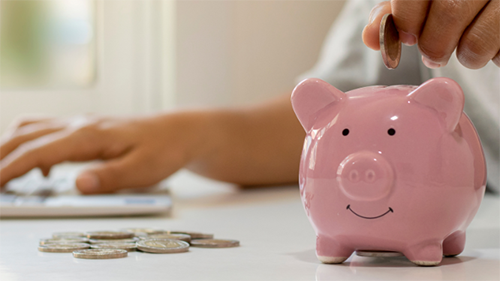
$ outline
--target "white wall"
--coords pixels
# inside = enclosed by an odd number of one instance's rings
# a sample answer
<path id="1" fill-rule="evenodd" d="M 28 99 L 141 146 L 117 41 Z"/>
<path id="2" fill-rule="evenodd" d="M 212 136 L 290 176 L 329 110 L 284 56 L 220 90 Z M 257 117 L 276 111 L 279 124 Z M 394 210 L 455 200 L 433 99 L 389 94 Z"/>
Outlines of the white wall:
<path id="1" fill-rule="evenodd" d="M 295 84 L 295 78 L 315 63 L 325 36 L 345 1 L 203 1 L 177 1 L 177 65 L 176 94 L 177 104 L 181 106 L 194 105 L 219 105 L 242 104 L 260 101 L 292 90 Z"/>
<path id="2" fill-rule="evenodd" d="M 101 0 L 97 2 L 97 80 L 93 86 L 81 89 L 20 89 L 0 92 L 0 134 L 17 115 L 38 114 L 57 116 L 68 116 L 85 113 L 112 114 L 143 113 L 180 106 L 205 105 L 228 105 L 255 102 L 290 91 L 294 85 L 296 76 L 309 68 L 315 63 L 323 40 L 331 24 L 343 5 L 343 1 L 253 1 L 117 0 Z"/>

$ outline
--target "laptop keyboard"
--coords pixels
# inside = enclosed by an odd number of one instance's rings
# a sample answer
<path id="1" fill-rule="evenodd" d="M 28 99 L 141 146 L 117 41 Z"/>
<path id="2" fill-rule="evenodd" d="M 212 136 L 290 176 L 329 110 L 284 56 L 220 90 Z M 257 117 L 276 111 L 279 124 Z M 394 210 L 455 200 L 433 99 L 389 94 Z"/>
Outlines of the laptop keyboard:
<path id="1" fill-rule="evenodd" d="M 168 190 L 151 189 L 136 191 L 130 190 L 110 195 L 80 195 L 76 188 L 74 183 L 77 176 L 84 166 L 72 166 L 64 164 L 64 166 L 53 168 L 49 177 L 45 178 L 39 170 L 35 169 L 21 177 L 10 181 L 0 193 L 0 217 L 69 217 L 73 216 L 82 217 L 105 216 L 142 215 L 168 213 L 171 207 L 172 203 Z"/>
<path id="2" fill-rule="evenodd" d="M 48 178 L 43 177 L 39 171 L 33 170 L 24 176 L 13 180 L 7 184 L 5 188 L 0 193 L 0 205 L 34 205 L 43 204 L 49 197 L 74 189 L 74 175 L 70 173 L 62 173 L 56 174 Z"/>

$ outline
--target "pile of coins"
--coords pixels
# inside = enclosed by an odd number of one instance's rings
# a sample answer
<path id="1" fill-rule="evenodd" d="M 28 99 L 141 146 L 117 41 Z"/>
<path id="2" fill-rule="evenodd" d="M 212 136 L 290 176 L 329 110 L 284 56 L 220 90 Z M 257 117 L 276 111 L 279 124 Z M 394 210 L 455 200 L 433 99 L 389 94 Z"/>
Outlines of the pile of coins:
<path id="1" fill-rule="evenodd" d="M 129 251 L 138 251 L 150 253 L 158 253 L 163 254 L 188 252 L 190 247 L 219 248 L 235 247 L 239 246 L 239 241 L 235 240 L 219 239 L 213 239 L 213 234 L 185 231 L 170 231 L 145 228 L 129 228 L 118 231 L 94 231 L 85 233 L 77 232 L 62 232 L 54 233 L 52 238 L 46 239 L 41 239 L 38 250 L 42 252 L 63 253 L 73 253 L 74 258 L 95 259 L 106 259 L 127 257 Z"/>

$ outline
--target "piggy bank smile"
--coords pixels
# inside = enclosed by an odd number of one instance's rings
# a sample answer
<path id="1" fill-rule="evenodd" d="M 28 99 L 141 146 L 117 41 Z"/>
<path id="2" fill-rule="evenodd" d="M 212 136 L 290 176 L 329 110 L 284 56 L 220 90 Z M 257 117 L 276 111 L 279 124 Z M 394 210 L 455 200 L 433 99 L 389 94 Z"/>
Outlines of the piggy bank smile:
<path id="1" fill-rule="evenodd" d="M 366 219 L 375 219 L 380 218 L 388 214 L 388 213 L 392 213 L 394 212 L 392 208 L 390 206 L 386 212 L 380 215 L 371 217 L 367 216 L 363 216 L 357 213 L 353 210 L 351 209 L 350 204 L 348 205 L 347 205 L 346 209 L 350 211 L 355 215 L 361 218 Z"/>

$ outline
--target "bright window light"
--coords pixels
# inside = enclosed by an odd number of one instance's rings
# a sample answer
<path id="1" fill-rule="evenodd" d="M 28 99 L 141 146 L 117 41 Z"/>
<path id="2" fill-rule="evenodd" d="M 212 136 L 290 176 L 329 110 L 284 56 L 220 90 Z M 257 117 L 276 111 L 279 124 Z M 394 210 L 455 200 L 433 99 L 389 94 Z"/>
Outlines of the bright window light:
<path id="1" fill-rule="evenodd" d="M 25 1 L 11 0 L 1 0 L 0 5 L 0 85 L 3 89 L 46 88 L 68 87 L 72 88 L 87 87 L 94 83 L 96 74 L 95 11 L 95 2 L 91 0 L 29 0 Z"/>

